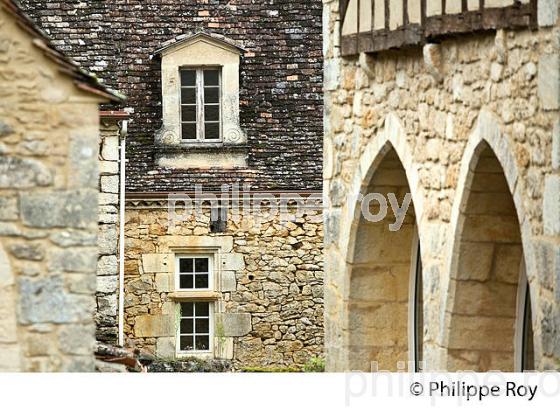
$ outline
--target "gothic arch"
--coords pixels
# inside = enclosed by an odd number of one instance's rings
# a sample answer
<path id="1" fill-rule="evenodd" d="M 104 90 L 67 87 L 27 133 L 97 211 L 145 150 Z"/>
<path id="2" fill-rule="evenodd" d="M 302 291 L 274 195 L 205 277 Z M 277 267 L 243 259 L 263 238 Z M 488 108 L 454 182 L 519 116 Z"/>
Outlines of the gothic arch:
<path id="1" fill-rule="evenodd" d="M 470 137 L 464 152 L 451 217 L 452 240 L 448 252 L 448 275 L 444 278 L 443 289 L 447 289 L 444 303 L 442 335 L 443 346 L 446 350 L 445 366 L 446 370 L 500 370 L 513 371 L 515 352 L 514 337 L 516 318 L 519 271 L 525 268 L 533 304 L 538 305 L 538 297 L 536 275 L 532 258 L 530 227 L 525 215 L 523 204 L 524 188 L 508 136 L 502 133 L 500 122 L 494 114 L 482 110 L 474 131 Z M 511 339 L 511 343 L 498 342 L 499 333 L 503 339 Z M 495 223 L 500 224 L 500 229 L 479 229 L 496 227 Z M 481 222 L 485 217 L 487 223 L 477 223 L 477 217 Z M 514 260 L 517 254 L 519 261 Z"/>
<path id="2" fill-rule="evenodd" d="M 0 371 L 16 371 L 21 370 L 20 355 L 17 335 L 16 304 L 16 297 L 15 282 L 9 258 L 0 243 Z"/>
<path id="3" fill-rule="evenodd" d="M 342 292 L 342 305 L 331 306 L 337 313 L 339 320 L 335 327 L 326 331 L 338 333 L 335 337 L 340 345 L 338 351 L 328 358 L 330 370 L 370 370 L 370 361 L 377 361 L 381 369 L 396 370 L 397 361 L 405 363 L 408 359 L 408 349 L 409 279 L 415 230 L 417 230 L 421 243 L 423 234 L 417 223 L 421 219 L 423 198 L 418 189 L 418 173 L 412 163 L 412 157 L 403 128 L 394 113 L 386 117 L 384 130 L 372 139 L 363 151 L 347 196 L 348 200 L 339 223 L 340 230 L 338 246 L 341 258 L 335 262 L 340 268 L 339 275 L 343 277 L 338 291 Z M 366 226 L 362 217 L 360 196 L 388 188 L 385 182 L 387 177 L 397 181 L 390 184 L 395 190 L 400 205 L 404 191 L 412 193 L 412 202 L 401 230 L 392 234 L 391 239 L 400 241 L 400 245 L 411 251 L 401 260 L 391 259 L 396 254 L 390 255 L 388 242 L 384 249 L 379 249 L 384 241 L 376 240 L 389 233 L 386 228 Z M 381 323 L 390 324 L 387 315 L 392 316 L 395 322 L 392 330 L 382 329 Z M 379 346 L 366 345 L 374 339 L 381 340 Z M 378 293 L 372 297 L 381 286 L 385 294 Z M 391 221 L 386 219 L 379 224 L 388 225 Z M 390 263 L 390 270 L 383 270 Z M 374 325 L 367 331 L 368 324 Z M 392 216 L 391 207 L 388 216 Z M 356 313 L 361 309 L 363 313 Z"/>

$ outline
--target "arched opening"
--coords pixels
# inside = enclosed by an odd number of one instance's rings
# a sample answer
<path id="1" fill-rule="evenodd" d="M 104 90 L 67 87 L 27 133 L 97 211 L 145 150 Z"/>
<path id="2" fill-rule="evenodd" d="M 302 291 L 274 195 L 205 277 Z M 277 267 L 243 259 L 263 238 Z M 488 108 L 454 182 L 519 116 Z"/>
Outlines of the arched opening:
<path id="1" fill-rule="evenodd" d="M 382 159 L 375 171 L 364 195 L 373 194 L 384 197 L 388 204 L 386 216 L 379 220 L 373 220 L 366 216 L 363 208 L 357 223 L 354 251 L 351 266 L 348 307 L 349 369 L 366 371 L 375 370 L 403 370 L 411 357 L 410 332 L 416 330 L 416 324 L 410 325 L 409 320 L 422 321 L 422 309 L 410 316 L 411 291 L 422 282 L 411 285 L 411 276 L 416 277 L 416 272 L 421 272 L 421 267 L 417 266 L 419 241 L 415 241 L 415 212 L 410 196 L 410 190 L 405 171 L 396 151 L 392 147 Z M 377 215 L 384 209 L 379 200 L 364 200 L 361 205 L 370 215 Z M 388 198 L 393 194 L 400 208 L 407 198 L 409 205 L 403 212 L 402 217 L 396 216 Z"/>
<path id="2" fill-rule="evenodd" d="M 525 307 L 526 293 L 520 299 L 518 295 L 520 286 L 526 289 L 520 279 L 524 271 L 523 252 L 519 222 L 514 202 L 501 165 L 491 148 L 485 141 L 477 149 L 478 155 L 476 165 L 472 167 L 471 185 L 465 189 L 466 199 L 462 204 L 458 241 L 456 270 L 451 272 L 451 304 L 448 346 L 448 371 L 462 370 L 485 371 L 495 370 L 514 371 L 521 347 L 517 340 L 520 326 L 525 326 L 525 322 L 519 318 L 519 300 Z"/>

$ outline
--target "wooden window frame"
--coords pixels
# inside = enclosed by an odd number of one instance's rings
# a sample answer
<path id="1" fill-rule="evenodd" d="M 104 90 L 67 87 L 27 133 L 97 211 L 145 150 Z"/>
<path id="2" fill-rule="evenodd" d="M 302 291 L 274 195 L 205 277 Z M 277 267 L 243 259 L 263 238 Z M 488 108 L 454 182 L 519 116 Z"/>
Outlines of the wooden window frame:
<path id="1" fill-rule="evenodd" d="M 175 288 L 176 292 L 182 292 L 180 293 L 188 292 L 215 291 L 214 266 L 214 255 L 208 254 L 182 254 L 180 255 L 176 255 L 175 266 Z M 196 288 L 194 277 L 193 280 L 193 288 L 181 288 L 180 283 L 180 278 L 181 274 L 180 269 L 180 261 L 183 259 L 193 259 L 193 267 L 196 259 L 200 259 L 202 258 L 208 259 L 208 288 Z"/>
<path id="2" fill-rule="evenodd" d="M 176 337 L 176 355 L 179 357 L 183 357 L 191 355 L 207 355 L 212 354 L 214 347 L 214 303 L 211 301 L 197 301 L 193 300 L 191 301 L 183 301 L 178 303 L 179 315 L 179 322 L 177 326 Z M 197 349 L 189 350 L 181 350 L 181 336 L 193 336 L 193 345 L 196 347 L 196 318 L 204 319 L 208 318 L 209 326 L 208 333 L 200 333 L 201 337 L 208 335 L 208 350 L 195 350 Z M 193 319 L 193 334 L 181 334 L 181 320 L 191 318 Z M 196 303 L 208 303 L 208 316 L 196 316 Z M 184 303 L 193 303 L 193 316 L 183 316 L 182 307 Z"/>
<path id="3" fill-rule="evenodd" d="M 223 102 L 222 94 L 223 90 L 222 77 L 222 67 L 218 66 L 181 66 L 179 69 L 179 78 L 180 84 L 179 88 L 180 116 L 180 125 L 181 139 L 182 143 L 210 144 L 223 143 L 223 128 L 222 124 L 223 110 Z M 181 71 L 195 71 L 196 75 L 195 89 L 196 91 L 196 138 L 184 138 L 183 133 L 183 124 L 193 122 L 189 121 L 183 121 L 183 116 L 182 109 L 184 106 L 193 104 L 184 104 L 182 100 L 182 92 L 183 88 L 192 88 L 192 86 L 184 86 L 181 79 Z M 218 106 L 219 116 L 218 121 L 213 121 L 210 123 L 218 123 L 219 138 L 207 139 L 205 134 L 206 132 L 205 109 L 206 105 L 214 105 Z M 218 71 L 218 103 L 205 104 L 205 89 L 209 87 L 214 88 L 217 86 L 207 86 L 204 82 L 204 71 Z"/>

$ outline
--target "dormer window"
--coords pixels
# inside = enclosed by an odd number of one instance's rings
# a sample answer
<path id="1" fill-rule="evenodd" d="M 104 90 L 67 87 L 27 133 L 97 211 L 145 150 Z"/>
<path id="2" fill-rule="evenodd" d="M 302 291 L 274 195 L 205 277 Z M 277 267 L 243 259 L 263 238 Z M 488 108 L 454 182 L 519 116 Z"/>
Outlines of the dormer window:
<path id="1" fill-rule="evenodd" d="M 243 50 L 233 42 L 215 34 L 199 33 L 188 36 L 179 36 L 154 53 L 161 61 L 162 111 L 162 128 L 155 134 L 156 158 L 157 164 L 162 167 L 180 169 L 199 169 L 218 168 L 227 169 L 247 167 L 247 137 L 241 128 L 239 119 L 240 63 Z"/>
<path id="2" fill-rule="evenodd" d="M 181 137 L 183 141 L 218 142 L 222 140 L 221 121 L 221 67 L 201 68 L 183 67 L 180 71 L 181 93 Z"/>

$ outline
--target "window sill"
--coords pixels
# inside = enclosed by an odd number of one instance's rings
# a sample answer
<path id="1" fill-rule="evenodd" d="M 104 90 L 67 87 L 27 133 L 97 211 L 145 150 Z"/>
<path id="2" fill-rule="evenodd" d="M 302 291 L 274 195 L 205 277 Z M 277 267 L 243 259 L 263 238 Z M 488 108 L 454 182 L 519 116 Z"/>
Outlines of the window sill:
<path id="1" fill-rule="evenodd" d="M 214 291 L 177 291 L 171 293 L 168 295 L 171 299 L 181 301 L 189 300 L 210 301 L 215 301 L 221 299 L 221 293 Z"/>
<path id="2" fill-rule="evenodd" d="M 181 153 L 186 151 L 194 153 L 245 153 L 248 149 L 248 145 L 244 144 L 211 143 L 189 142 L 181 142 L 180 144 L 174 145 L 168 145 L 160 144 L 155 146 L 156 153 L 164 154 L 167 153 Z"/>

